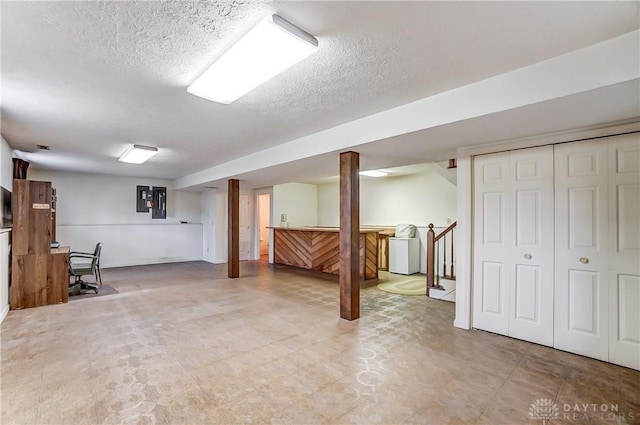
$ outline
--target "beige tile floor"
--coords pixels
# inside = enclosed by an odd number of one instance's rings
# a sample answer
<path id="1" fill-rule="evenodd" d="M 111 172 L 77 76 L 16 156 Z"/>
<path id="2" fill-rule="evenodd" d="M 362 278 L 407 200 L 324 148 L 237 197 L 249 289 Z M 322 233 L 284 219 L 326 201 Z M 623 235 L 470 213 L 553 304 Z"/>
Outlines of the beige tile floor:
<path id="1" fill-rule="evenodd" d="M 640 423 L 640 372 L 634 371 L 533 344 L 479 331 L 464 331 L 453 327 L 454 304 L 430 299 L 389 294 L 372 286 L 362 290 L 362 319 L 352 322 L 339 320 L 336 277 L 253 262 L 241 263 L 241 279 L 226 280 L 226 266 L 199 262 L 103 270 L 103 280 L 119 290 L 120 294 L 74 301 L 67 304 L 10 312 L 1 326 L 1 370 L 0 395 L 2 424 L 455 424 L 543 424 L 529 416 L 530 405 L 540 399 L 548 399 L 560 409 L 560 416 L 548 424 L 611 424 Z M 602 405 L 617 406 L 617 414 L 601 414 Z M 580 410 L 566 414 L 564 406 L 576 407 Z"/>

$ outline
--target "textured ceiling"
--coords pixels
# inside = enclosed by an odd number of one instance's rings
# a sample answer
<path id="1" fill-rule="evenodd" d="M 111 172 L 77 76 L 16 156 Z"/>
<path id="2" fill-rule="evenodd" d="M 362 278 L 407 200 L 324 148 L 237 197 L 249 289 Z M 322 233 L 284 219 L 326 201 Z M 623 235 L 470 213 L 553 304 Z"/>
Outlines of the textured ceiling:
<path id="1" fill-rule="evenodd" d="M 639 2 L 262 2 L 246 1 L 198 2 L 181 1 L 105 2 L 0 2 L 2 25 L 2 134 L 13 148 L 31 152 L 37 144 L 51 145 L 52 151 L 39 153 L 33 160 L 40 167 L 164 178 L 175 178 L 351 120 L 548 59 L 638 29 Z M 186 87 L 207 66 L 267 13 L 278 13 L 319 38 L 319 52 L 230 105 L 212 103 L 186 93 Z M 150 162 L 139 167 L 115 161 L 130 142 L 158 146 L 162 152 Z"/>

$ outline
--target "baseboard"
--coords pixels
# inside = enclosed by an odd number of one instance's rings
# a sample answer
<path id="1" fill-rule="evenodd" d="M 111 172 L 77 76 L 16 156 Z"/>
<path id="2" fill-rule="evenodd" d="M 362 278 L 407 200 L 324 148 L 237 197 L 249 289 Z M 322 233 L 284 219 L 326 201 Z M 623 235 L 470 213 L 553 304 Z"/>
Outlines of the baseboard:
<path id="1" fill-rule="evenodd" d="M 184 262 L 201 261 L 205 261 L 201 256 L 196 258 L 179 258 L 163 259 L 151 260 L 143 262 L 129 262 L 106 264 L 101 264 L 100 268 L 103 269 L 123 267 L 138 266 L 159 264 L 163 264 Z"/>
<path id="2" fill-rule="evenodd" d="M 456 327 L 462 329 L 469 330 L 470 328 L 470 327 L 461 321 L 460 321 L 456 319 L 453 324 L 455 328 Z"/>
<path id="3" fill-rule="evenodd" d="M 1 313 L 0 314 L 0 323 L 2 323 L 2 322 L 7 315 L 10 309 L 10 306 L 7 304 L 3 309 Z"/>
<path id="4" fill-rule="evenodd" d="M 210 259 L 202 258 L 201 261 L 207 262 L 213 264 L 222 264 L 227 263 L 227 259 L 222 260 L 218 259 Z M 258 261 L 256 260 L 248 260 L 251 261 Z"/>

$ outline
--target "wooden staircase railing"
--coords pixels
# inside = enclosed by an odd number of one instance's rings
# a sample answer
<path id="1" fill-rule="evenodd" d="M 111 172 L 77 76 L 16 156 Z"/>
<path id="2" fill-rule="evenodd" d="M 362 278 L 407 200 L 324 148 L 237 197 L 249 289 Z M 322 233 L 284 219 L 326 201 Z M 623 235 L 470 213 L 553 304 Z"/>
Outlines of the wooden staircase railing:
<path id="1" fill-rule="evenodd" d="M 427 277 L 427 297 L 431 289 L 444 290 L 444 287 L 440 285 L 440 278 L 455 280 L 454 235 L 454 230 L 457 224 L 456 221 L 436 236 L 433 229 L 434 225 L 429 223 L 429 229 L 427 233 L 427 250 L 426 255 Z M 450 250 L 447 250 L 447 237 L 450 236 Z M 442 263 L 439 260 L 442 251 Z M 440 265 L 442 264 L 442 275 L 440 272 Z M 440 243 L 442 243 L 442 249 Z"/>

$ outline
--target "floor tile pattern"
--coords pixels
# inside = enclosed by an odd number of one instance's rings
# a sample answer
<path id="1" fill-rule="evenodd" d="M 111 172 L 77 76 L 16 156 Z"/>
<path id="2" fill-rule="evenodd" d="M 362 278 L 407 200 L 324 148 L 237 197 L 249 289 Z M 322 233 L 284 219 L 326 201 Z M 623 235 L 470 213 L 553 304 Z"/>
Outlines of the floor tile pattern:
<path id="1" fill-rule="evenodd" d="M 389 294 L 372 286 L 362 289 L 361 319 L 351 322 L 339 319 L 337 277 L 257 262 L 242 262 L 240 279 L 226 279 L 226 266 L 195 262 L 103 270 L 103 280 L 121 293 L 72 303 L 10 312 L 2 324 L 0 336 L 0 392 L 1 424 L 364 424 L 543 424 L 600 424 L 640 423 L 640 372 L 481 331 L 466 331 L 452 327 L 455 304 L 422 297 Z M 532 404 L 545 400 L 558 409 L 530 415 Z"/>

